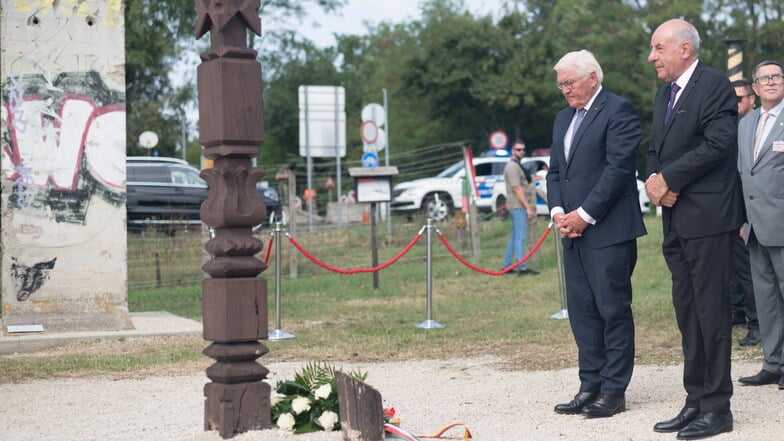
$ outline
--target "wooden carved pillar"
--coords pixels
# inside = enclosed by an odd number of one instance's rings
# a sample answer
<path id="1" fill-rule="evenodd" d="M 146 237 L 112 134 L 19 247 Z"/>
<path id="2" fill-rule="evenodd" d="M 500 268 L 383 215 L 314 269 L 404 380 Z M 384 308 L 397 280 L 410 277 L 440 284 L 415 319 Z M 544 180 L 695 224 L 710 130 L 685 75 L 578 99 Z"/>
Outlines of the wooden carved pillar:
<path id="1" fill-rule="evenodd" d="M 210 31 L 211 48 L 200 55 L 202 61 L 198 68 L 198 79 L 200 143 L 205 148 L 204 156 L 214 161 L 214 168 L 203 170 L 201 176 L 209 183 L 210 193 L 201 208 L 201 220 L 214 229 L 214 236 L 204 246 L 213 258 L 201 267 L 210 277 L 203 280 L 203 339 L 212 342 L 203 353 L 216 361 L 205 372 L 211 382 L 205 385 L 205 430 L 217 430 L 224 439 L 237 433 L 270 427 L 271 419 L 269 398 L 270 386 L 263 382 L 269 371 L 255 360 L 269 351 L 259 340 L 267 338 L 267 287 L 265 279 L 257 277 L 267 266 L 254 256 L 262 250 L 264 244 L 252 235 L 252 227 L 262 222 L 266 215 L 265 206 L 256 194 L 256 184 L 263 174 L 262 170 L 252 166 L 252 158 L 259 154 L 259 147 L 263 140 L 263 112 L 261 66 L 256 60 L 256 52 L 247 45 L 247 29 L 261 35 L 261 22 L 257 14 L 261 0 L 196 0 L 197 13 L 196 39 Z"/>

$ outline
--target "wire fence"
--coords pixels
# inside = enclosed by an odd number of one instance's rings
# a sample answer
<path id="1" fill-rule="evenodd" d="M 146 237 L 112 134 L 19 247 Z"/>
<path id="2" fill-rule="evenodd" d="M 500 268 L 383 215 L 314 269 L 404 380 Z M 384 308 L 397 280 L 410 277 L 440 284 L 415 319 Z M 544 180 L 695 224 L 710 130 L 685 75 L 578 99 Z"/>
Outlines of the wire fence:
<path id="1" fill-rule="evenodd" d="M 200 230 L 179 231 L 173 236 L 149 234 L 128 234 L 128 288 L 132 290 L 172 286 L 189 286 L 198 284 L 205 276 L 200 267 L 211 258 L 203 248 L 209 234 L 205 227 Z M 311 231 L 303 225 L 297 225 L 296 232 L 291 235 L 297 246 L 284 239 L 281 248 L 281 273 L 283 277 L 312 277 L 326 272 L 325 266 L 348 269 L 372 267 L 370 224 L 350 223 L 339 227 L 328 224 L 315 225 Z M 436 225 L 444 240 L 450 244 L 449 248 L 433 243 L 433 259 L 452 259 L 452 253 L 458 253 L 478 266 L 501 271 L 502 256 L 512 228 L 508 222 L 494 217 L 487 217 L 478 225 L 479 257 L 474 258 L 468 232 L 457 229 L 452 218 Z M 394 264 L 421 265 L 426 261 L 424 240 L 413 242 L 426 223 L 426 218 L 416 217 L 409 223 L 393 216 L 392 233 L 388 233 L 385 220 L 378 220 L 377 230 L 378 264 L 397 257 L 405 247 L 412 248 Z M 268 262 L 268 268 L 259 276 L 271 278 L 274 273 L 274 257 L 270 258 L 270 241 L 274 225 L 257 233 L 256 237 L 264 243 L 264 249 L 255 256 L 260 260 Z M 536 225 L 532 226 L 526 245 L 529 249 L 540 236 L 547 224 L 540 218 Z M 315 263 L 298 250 L 297 245 L 321 262 Z M 538 254 L 530 260 L 535 266 Z"/>

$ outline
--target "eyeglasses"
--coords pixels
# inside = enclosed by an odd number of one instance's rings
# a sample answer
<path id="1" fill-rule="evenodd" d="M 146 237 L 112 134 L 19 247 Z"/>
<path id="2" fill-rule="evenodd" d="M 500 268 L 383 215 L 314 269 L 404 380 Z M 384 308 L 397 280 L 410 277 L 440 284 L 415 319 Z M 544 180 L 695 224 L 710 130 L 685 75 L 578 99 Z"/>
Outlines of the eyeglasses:
<path id="1" fill-rule="evenodd" d="M 753 94 L 749 94 L 747 95 L 737 95 L 737 101 L 740 103 L 744 98 L 748 97 L 752 97 L 755 95 Z"/>
<path id="2" fill-rule="evenodd" d="M 571 81 L 559 82 L 556 83 L 556 87 L 560 90 L 572 90 L 577 80 L 569 80 Z"/>
<path id="3" fill-rule="evenodd" d="M 523 148 L 514 148 L 511 150 L 516 151 L 525 151 L 525 149 Z"/>
<path id="4" fill-rule="evenodd" d="M 772 75 L 768 75 L 759 77 L 755 80 L 756 84 L 761 85 L 765 85 L 770 84 L 777 85 L 781 83 L 784 77 L 780 74 L 776 74 Z"/>

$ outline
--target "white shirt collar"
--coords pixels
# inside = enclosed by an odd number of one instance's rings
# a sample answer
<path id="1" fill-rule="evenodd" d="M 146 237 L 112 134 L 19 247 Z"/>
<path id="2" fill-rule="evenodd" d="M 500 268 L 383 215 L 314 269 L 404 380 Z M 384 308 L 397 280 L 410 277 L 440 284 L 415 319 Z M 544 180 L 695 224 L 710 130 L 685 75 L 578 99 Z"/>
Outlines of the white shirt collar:
<path id="1" fill-rule="evenodd" d="M 687 68 L 675 82 L 680 88 L 678 95 L 680 95 L 680 92 L 685 88 L 694 72 L 699 59 L 695 59 L 693 63 Z"/>
<path id="2" fill-rule="evenodd" d="M 591 109 L 593 103 L 602 89 L 601 83 L 597 90 L 590 100 L 586 103 L 585 107 L 583 107 L 584 109 L 589 110 Z"/>
<path id="3" fill-rule="evenodd" d="M 782 100 L 775 106 L 766 112 L 770 113 L 769 114 L 769 119 L 778 117 L 784 109 L 784 100 Z M 765 111 L 765 110 L 760 107 L 760 114 Z"/>

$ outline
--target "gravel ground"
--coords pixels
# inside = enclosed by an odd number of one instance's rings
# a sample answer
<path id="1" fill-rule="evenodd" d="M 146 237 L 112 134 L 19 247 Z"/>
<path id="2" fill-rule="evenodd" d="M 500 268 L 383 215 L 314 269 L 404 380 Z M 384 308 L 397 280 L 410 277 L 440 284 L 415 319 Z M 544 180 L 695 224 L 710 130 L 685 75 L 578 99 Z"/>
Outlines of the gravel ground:
<path id="1" fill-rule="evenodd" d="M 659 434 L 652 431 L 654 422 L 674 416 L 680 409 L 684 396 L 681 384 L 682 366 L 637 366 L 627 394 L 627 411 L 610 418 L 588 419 L 578 415 L 557 415 L 552 410 L 554 404 L 571 399 L 578 387 L 575 369 L 530 372 L 509 370 L 499 358 L 479 358 L 340 365 L 335 366 L 348 372 L 355 368 L 368 372 L 367 382 L 381 392 L 385 406 L 394 406 L 404 428 L 416 434 L 430 434 L 449 422 L 463 422 L 476 440 L 497 441 L 522 440 L 675 440 L 675 434 Z M 0 384 L 0 439 L 5 441 L 124 440 L 156 440 L 221 441 L 216 431 L 203 432 L 203 387 L 208 381 L 202 372 L 194 375 L 117 379 L 108 377 L 48 380 L 17 384 Z M 784 425 L 784 393 L 775 386 L 741 387 L 736 384 L 732 405 L 735 421 L 735 431 L 711 438 L 717 440 L 778 440 Z M 342 439 L 340 432 L 294 435 L 277 430 L 265 430 L 236 435 L 233 439 L 239 441 L 338 441 Z M 266 363 L 272 382 L 291 378 L 304 364 L 300 362 Z M 738 362 L 733 365 L 733 378 L 758 372 L 759 363 Z M 463 434 L 458 428 L 445 434 L 457 438 Z"/>

